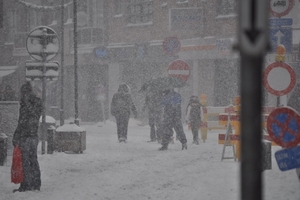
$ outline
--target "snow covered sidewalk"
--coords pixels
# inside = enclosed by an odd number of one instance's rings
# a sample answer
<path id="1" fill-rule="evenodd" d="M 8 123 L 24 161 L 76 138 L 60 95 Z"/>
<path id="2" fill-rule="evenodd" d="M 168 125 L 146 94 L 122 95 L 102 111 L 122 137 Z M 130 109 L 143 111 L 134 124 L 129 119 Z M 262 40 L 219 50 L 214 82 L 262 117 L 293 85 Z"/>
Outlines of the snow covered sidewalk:
<path id="1" fill-rule="evenodd" d="M 197 145 L 192 144 L 192 133 L 185 128 L 188 141 L 188 149 L 182 152 L 179 140 L 169 146 L 169 151 L 158 151 L 160 145 L 156 143 L 148 143 L 150 132 L 149 126 L 138 126 L 136 121 L 131 119 L 128 134 L 128 143 L 117 143 L 116 126 L 114 122 L 108 121 L 104 124 L 81 124 L 87 131 L 87 149 L 81 154 L 55 152 L 51 155 L 41 155 L 39 145 L 39 159 L 42 175 L 42 188 L 39 192 L 12 193 L 12 190 L 19 187 L 10 182 L 11 155 L 5 166 L 0 166 L 0 188 L 1 200 L 94 200 L 141 200 L 145 199 L 158 200 L 164 199 L 171 200 L 230 200 L 239 199 L 239 163 L 232 160 L 221 160 L 223 146 L 218 144 L 218 131 L 210 131 L 206 143 L 201 142 Z M 272 170 L 263 171 L 264 178 L 265 200 L 300 200 L 300 187 L 295 171 L 281 172 L 278 168 L 273 155 Z M 272 147 L 272 156 L 279 148 L 281 147 Z M 232 153 L 230 148 L 226 148 L 228 153 Z"/>

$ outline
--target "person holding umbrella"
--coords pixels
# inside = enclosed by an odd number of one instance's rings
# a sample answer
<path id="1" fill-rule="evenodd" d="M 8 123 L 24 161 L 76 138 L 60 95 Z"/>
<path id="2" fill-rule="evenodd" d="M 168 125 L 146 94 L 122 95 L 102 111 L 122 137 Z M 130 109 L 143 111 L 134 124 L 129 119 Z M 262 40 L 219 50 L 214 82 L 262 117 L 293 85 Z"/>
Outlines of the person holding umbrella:
<path id="1" fill-rule="evenodd" d="M 171 89 L 167 89 L 163 91 L 164 94 L 162 102 L 162 105 L 164 109 L 163 119 L 162 124 L 162 147 L 159 148 L 160 151 L 166 150 L 168 149 L 168 145 L 173 134 L 173 129 L 172 131 L 173 127 L 177 135 L 178 139 L 182 144 L 182 150 L 187 149 L 187 141 L 186 136 L 184 132 L 181 120 L 181 103 L 182 101 L 181 96 L 179 93 L 175 92 L 173 88 Z"/>

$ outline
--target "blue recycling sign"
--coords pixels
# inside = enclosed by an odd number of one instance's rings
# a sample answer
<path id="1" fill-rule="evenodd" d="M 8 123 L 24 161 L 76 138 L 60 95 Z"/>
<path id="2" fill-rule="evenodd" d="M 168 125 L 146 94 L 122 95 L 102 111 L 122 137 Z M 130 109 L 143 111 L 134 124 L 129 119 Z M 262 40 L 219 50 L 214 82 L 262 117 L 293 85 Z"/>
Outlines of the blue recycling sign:
<path id="1" fill-rule="evenodd" d="M 271 46 L 271 52 L 275 53 L 276 51 L 276 47 L 281 44 L 282 45 L 284 45 L 286 49 L 286 53 L 292 53 L 292 27 L 270 27 L 270 35 L 269 35 Z"/>
<path id="2" fill-rule="evenodd" d="M 279 151 L 275 152 L 275 156 L 278 166 L 281 171 L 285 171 L 297 168 L 300 168 L 300 146 L 296 146 L 296 147 L 284 149 Z"/>

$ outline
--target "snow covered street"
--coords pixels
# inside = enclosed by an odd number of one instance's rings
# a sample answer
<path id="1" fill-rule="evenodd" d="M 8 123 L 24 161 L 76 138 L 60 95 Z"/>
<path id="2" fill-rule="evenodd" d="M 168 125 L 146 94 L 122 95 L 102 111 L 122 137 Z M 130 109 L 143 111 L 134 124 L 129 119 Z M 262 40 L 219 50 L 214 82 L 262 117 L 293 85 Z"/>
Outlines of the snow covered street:
<path id="1" fill-rule="evenodd" d="M 158 200 L 164 199 L 171 200 L 230 200 L 239 199 L 239 163 L 231 159 L 221 161 L 223 145 L 218 145 L 218 133 L 225 133 L 221 130 L 209 131 L 207 141 L 198 145 L 192 144 L 192 133 L 184 126 L 188 141 L 188 149 L 183 151 L 179 141 L 169 145 L 169 149 L 165 151 L 157 151 L 160 146 L 157 142 L 148 143 L 150 132 L 149 126 L 138 126 L 136 120 L 130 119 L 127 144 L 117 142 L 116 127 L 114 122 L 108 121 L 104 124 L 81 124 L 87 131 L 87 149 L 81 154 L 55 152 L 51 155 L 47 154 L 41 155 L 41 149 L 39 145 L 39 160 L 42 176 L 42 186 L 39 192 L 11 193 L 19 186 L 10 182 L 11 155 L 9 156 L 5 166 L 0 166 L 0 186 L 1 200 L 104 200 L 141 200 L 145 199 Z M 281 147 L 272 147 L 272 170 L 264 171 L 264 200 L 300 200 L 300 186 L 294 169 L 283 173 L 279 170 L 273 153 Z M 226 148 L 227 154 L 232 154 L 231 148 Z"/>

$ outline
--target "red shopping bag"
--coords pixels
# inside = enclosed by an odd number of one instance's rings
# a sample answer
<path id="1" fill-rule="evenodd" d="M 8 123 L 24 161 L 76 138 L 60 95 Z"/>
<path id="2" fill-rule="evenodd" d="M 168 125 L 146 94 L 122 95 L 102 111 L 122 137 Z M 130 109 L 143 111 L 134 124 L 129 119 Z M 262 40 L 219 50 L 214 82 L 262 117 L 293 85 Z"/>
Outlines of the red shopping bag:
<path id="1" fill-rule="evenodd" d="M 21 149 L 17 146 L 14 147 L 12 162 L 11 171 L 11 182 L 17 184 L 22 182 L 23 180 L 23 175 L 22 158 L 22 154 Z"/>

